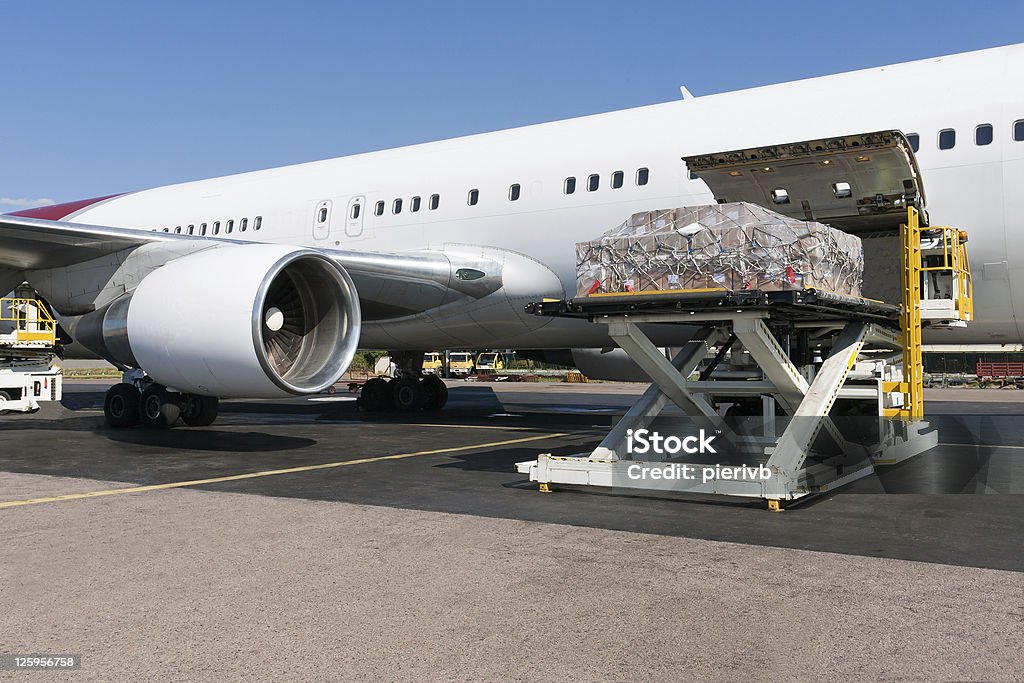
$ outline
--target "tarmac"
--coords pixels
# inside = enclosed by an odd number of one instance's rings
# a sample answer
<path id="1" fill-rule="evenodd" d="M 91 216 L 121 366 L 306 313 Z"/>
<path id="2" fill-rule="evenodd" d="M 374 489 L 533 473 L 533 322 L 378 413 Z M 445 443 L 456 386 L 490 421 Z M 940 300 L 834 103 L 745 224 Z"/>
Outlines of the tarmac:
<path id="1" fill-rule="evenodd" d="M 209 428 L 109 430 L 102 423 L 103 382 L 67 382 L 64 402 L 31 415 L 0 416 L 0 527 L 5 541 L 0 559 L 0 653 L 68 653 L 82 656 L 76 680 L 229 679 L 336 680 L 639 680 L 780 677 L 807 679 L 1021 680 L 1024 672 L 1024 393 L 994 390 L 929 390 L 927 418 L 940 430 L 940 447 L 889 470 L 776 515 L 756 503 L 570 489 L 543 495 L 513 465 L 543 452 L 567 455 L 591 450 L 643 387 L 617 384 L 452 384 L 448 409 L 411 418 L 357 413 L 353 397 L 341 393 L 291 401 L 225 401 L 219 421 Z"/>

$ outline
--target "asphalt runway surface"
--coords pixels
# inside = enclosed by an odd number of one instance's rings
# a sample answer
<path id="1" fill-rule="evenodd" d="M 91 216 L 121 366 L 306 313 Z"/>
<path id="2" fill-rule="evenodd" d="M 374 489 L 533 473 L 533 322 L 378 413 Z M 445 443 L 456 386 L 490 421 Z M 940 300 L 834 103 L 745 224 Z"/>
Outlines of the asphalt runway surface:
<path id="1" fill-rule="evenodd" d="M 542 495 L 513 466 L 544 452 L 567 455 L 589 451 L 643 388 L 626 384 L 452 384 L 449 410 L 412 419 L 359 413 L 346 394 L 286 401 L 227 401 L 216 424 L 205 429 L 107 430 L 102 423 L 103 382 L 68 382 L 63 406 L 48 406 L 35 415 L 0 417 L 0 579 L 0 652 L 79 653 L 79 680 L 177 679 L 550 680 L 732 679 L 771 675 L 815 679 L 1020 680 L 1024 675 L 1024 395 L 1014 391 L 928 391 L 928 419 L 941 430 L 937 450 L 777 515 L 755 503 L 566 489 Z"/>

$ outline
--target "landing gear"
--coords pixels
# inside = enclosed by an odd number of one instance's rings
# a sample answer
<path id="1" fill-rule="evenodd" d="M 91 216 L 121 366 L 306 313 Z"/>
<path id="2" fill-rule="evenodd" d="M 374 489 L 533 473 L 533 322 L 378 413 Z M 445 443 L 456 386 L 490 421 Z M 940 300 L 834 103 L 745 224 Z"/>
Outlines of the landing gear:
<path id="1" fill-rule="evenodd" d="M 387 380 L 380 378 L 372 378 L 365 383 L 357 400 L 358 406 L 370 412 L 381 412 L 392 408 L 392 395 L 391 388 Z"/>
<path id="2" fill-rule="evenodd" d="M 208 426 L 216 420 L 219 409 L 219 398 L 189 394 L 182 394 L 181 407 L 181 419 L 188 426 L 197 427 Z"/>
<path id="3" fill-rule="evenodd" d="M 152 382 L 144 383 L 138 381 L 118 383 L 106 391 L 104 406 L 104 415 L 108 426 L 116 428 L 132 427 L 140 423 L 147 427 L 161 429 L 173 427 L 180 418 L 187 425 L 195 427 L 208 426 L 216 420 L 220 401 L 215 397 L 202 396 L 171 391 L 162 385 Z"/>
<path id="4" fill-rule="evenodd" d="M 178 419 L 181 412 L 180 395 L 171 392 L 161 385 L 152 383 L 142 393 L 140 414 L 141 422 L 148 427 L 161 429 L 173 426 Z"/>
<path id="5" fill-rule="evenodd" d="M 427 396 L 424 406 L 424 410 L 433 411 L 442 409 L 448 400 L 448 391 L 447 387 L 442 379 L 435 375 L 427 375 L 421 381 L 423 387 Z"/>
<path id="6" fill-rule="evenodd" d="M 414 377 L 402 377 L 391 381 L 392 396 L 395 408 L 402 412 L 415 412 L 423 408 L 426 402 L 427 394 L 421 380 Z"/>
<path id="7" fill-rule="evenodd" d="M 126 383 L 121 383 L 111 387 L 106 393 L 104 404 L 104 415 L 109 426 L 120 428 L 135 426 L 139 421 L 140 413 L 140 394 L 134 386 Z"/>
<path id="8" fill-rule="evenodd" d="M 435 375 L 424 375 L 422 371 L 424 352 L 393 352 L 391 356 L 397 366 L 397 375 L 396 379 L 372 378 L 363 385 L 357 404 L 360 408 L 369 412 L 380 412 L 393 409 L 403 412 L 416 412 L 420 410 L 440 410 L 445 404 L 448 397 L 448 391 L 442 379 Z"/>

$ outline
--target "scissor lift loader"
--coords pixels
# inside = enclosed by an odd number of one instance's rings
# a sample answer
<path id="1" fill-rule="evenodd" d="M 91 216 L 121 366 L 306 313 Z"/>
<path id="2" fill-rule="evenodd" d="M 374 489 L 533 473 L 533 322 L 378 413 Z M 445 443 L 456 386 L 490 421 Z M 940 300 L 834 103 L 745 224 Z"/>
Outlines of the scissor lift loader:
<path id="1" fill-rule="evenodd" d="M 972 288 L 963 229 L 924 226 L 924 191 L 910 145 L 898 130 L 684 158 L 690 170 L 706 180 L 720 203 L 747 200 L 799 219 L 819 220 L 854 233 L 899 235 L 899 304 L 808 289 L 785 291 L 680 290 L 591 294 L 564 301 L 537 301 L 527 309 L 538 315 L 582 318 L 607 327 L 608 333 L 653 382 L 592 453 L 567 457 L 545 454 L 516 466 L 545 492 L 556 484 L 665 490 L 762 498 L 776 511 L 787 501 L 828 490 L 873 473 L 875 465 L 896 463 L 936 446 L 938 434 L 923 420 L 921 326 L 952 327 L 966 325 L 973 317 Z M 691 481 L 636 479 L 628 474 L 637 463 L 626 445 L 634 431 L 650 427 L 669 404 L 724 437 L 746 464 L 764 466 L 769 476 L 749 479 L 695 478 Z M 740 345 L 758 375 L 750 380 L 719 379 L 715 369 Z M 670 360 L 645 332 L 655 322 L 679 327 L 681 350 Z M 749 407 L 760 402 L 760 433 L 737 429 L 720 408 L 729 404 Z M 697 471 L 719 463 L 714 458 L 661 457 L 665 462 Z M 849 430 L 838 423 L 852 412 L 858 414 L 857 430 L 871 423 L 870 436 L 851 439 Z"/>

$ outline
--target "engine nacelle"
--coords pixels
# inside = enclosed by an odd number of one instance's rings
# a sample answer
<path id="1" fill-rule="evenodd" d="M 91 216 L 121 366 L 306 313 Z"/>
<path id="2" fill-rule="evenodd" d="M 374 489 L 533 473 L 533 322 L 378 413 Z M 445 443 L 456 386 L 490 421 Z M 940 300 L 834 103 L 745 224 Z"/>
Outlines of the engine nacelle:
<path id="1" fill-rule="evenodd" d="M 280 245 L 260 244 L 214 248 L 174 260 L 148 274 L 136 289 L 100 310 L 84 316 L 75 328 L 75 338 L 110 360 L 141 369 L 156 381 L 178 391 L 211 396 L 261 398 L 318 393 L 333 384 L 349 366 L 359 342 L 360 310 L 354 283 L 342 267 L 318 252 Z"/>

